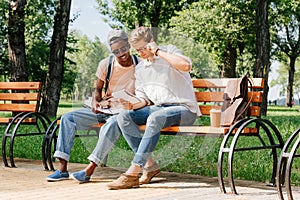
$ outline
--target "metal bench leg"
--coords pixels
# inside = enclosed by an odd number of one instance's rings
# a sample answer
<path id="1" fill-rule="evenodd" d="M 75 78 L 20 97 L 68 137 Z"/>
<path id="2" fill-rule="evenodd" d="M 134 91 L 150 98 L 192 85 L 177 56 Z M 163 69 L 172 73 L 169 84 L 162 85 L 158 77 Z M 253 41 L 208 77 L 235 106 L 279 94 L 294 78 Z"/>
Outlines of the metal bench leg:
<path id="1" fill-rule="evenodd" d="M 298 137 L 293 146 L 289 155 L 288 160 L 287 158 L 286 173 L 285 180 L 286 186 L 285 186 L 287 191 L 287 195 L 289 200 L 293 200 L 293 196 L 291 188 L 291 169 L 294 158 L 300 143 L 300 138 Z"/>
<path id="2" fill-rule="evenodd" d="M 218 159 L 218 180 L 221 192 L 226 193 L 226 192 L 223 176 L 223 164 L 224 154 L 227 153 L 228 153 L 228 148 L 226 148 L 226 145 L 229 140 L 230 134 L 228 134 L 230 133 L 226 134 L 222 141 L 219 152 Z"/>
<path id="3" fill-rule="evenodd" d="M 6 148 L 7 136 L 8 135 L 4 134 L 2 142 L 2 156 L 3 162 L 5 167 L 9 167 L 6 155 Z"/>

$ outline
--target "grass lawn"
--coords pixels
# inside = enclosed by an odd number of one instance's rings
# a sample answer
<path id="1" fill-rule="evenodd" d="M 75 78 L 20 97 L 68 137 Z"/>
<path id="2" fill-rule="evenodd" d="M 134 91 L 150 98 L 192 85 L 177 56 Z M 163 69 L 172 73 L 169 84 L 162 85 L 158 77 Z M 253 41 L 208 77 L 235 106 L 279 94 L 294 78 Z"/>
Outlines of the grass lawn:
<path id="1" fill-rule="evenodd" d="M 217 167 L 219 146 L 223 139 L 205 137 L 161 136 L 160 140 L 153 156 L 159 163 L 163 170 L 184 173 L 196 174 L 206 176 L 217 176 Z M 234 161 L 233 165 L 234 171 L 234 177 L 239 179 L 252 180 L 264 182 L 268 182 L 271 176 L 272 170 L 272 156 L 270 150 L 258 150 L 260 151 L 242 152 L 234 153 Z M 278 129 L 282 135 L 284 141 L 288 138 L 290 134 L 298 128 L 300 116 L 299 107 L 290 108 L 275 106 L 269 106 L 267 116 L 265 118 L 271 121 Z M 42 136 L 36 136 L 32 137 L 20 137 L 16 138 L 14 147 L 15 157 L 20 157 L 34 159 L 41 159 L 41 152 Z M 108 161 L 108 165 L 127 168 L 130 165 L 133 155 L 125 140 L 121 137 L 109 155 Z M 76 139 L 71 154 L 71 162 L 88 163 L 87 158 L 95 146 L 97 141 L 97 137 L 82 137 Z M 295 159 L 292 175 L 293 184 L 299 185 L 300 175 L 300 164 L 299 159 Z M 58 115 L 71 111 L 73 109 L 81 108 L 80 104 L 61 103 L 59 108 Z M 240 144 L 251 144 L 258 141 L 248 137 L 242 137 L 239 141 Z M 209 118 L 203 117 L 198 120 L 198 124 L 209 124 Z M 0 127 L 0 136 L 2 137 L 5 127 Z"/>

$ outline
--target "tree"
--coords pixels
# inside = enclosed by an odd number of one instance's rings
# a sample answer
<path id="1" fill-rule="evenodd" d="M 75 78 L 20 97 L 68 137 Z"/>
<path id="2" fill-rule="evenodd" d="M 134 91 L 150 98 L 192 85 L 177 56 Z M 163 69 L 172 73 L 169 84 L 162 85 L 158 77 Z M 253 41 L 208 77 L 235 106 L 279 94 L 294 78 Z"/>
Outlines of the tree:
<path id="1" fill-rule="evenodd" d="M 293 90 L 295 71 L 295 67 L 296 59 L 299 57 L 300 53 L 300 5 L 299 1 L 295 0 L 279 0 L 274 2 L 271 7 L 273 12 L 272 18 L 272 28 L 274 32 L 272 39 L 275 45 L 274 48 L 275 53 L 281 61 L 283 60 L 282 53 L 286 54 L 289 59 L 288 77 L 287 94 L 287 99 L 286 103 L 288 107 L 292 107 L 293 95 Z"/>
<path id="2" fill-rule="evenodd" d="M 116 27 L 123 26 L 130 30 L 140 26 L 145 26 L 157 28 L 168 27 L 170 18 L 175 15 L 175 12 L 181 10 L 181 9 L 194 1 L 190 0 L 181 1 L 177 0 L 157 0 L 151 1 L 129 0 L 114 0 L 110 1 L 106 0 L 97 0 L 99 6 L 98 7 L 99 12 L 103 15 L 111 27 Z M 153 32 L 155 38 L 157 38 L 157 29 L 154 29 Z"/>
<path id="3" fill-rule="evenodd" d="M 171 19 L 171 24 L 177 33 L 186 35 L 196 41 L 201 43 L 211 54 L 215 61 L 219 66 L 223 73 L 224 77 L 236 77 L 236 71 L 238 56 L 241 56 L 247 50 L 250 54 L 253 53 L 253 44 L 255 33 L 254 28 L 255 20 L 255 16 L 253 11 L 255 6 L 251 0 L 241 1 L 217 0 L 213 0 L 209 1 L 200 1 L 192 4 L 176 14 L 179 14 Z M 252 68 L 248 66 L 248 70 Z"/>
<path id="4" fill-rule="evenodd" d="M 42 99 L 41 112 L 49 116 L 56 116 L 58 106 L 60 97 L 60 92 L 62 83 L 62 79 L 64 71 L 64 63 L 66 44 L 68 32 L 69 18 L 70 16 L 71 0 L 58 0 L 55 17 L 54 18 L 54 27 L 53 32 L 50 49 L 50 57 L 49 70 L 47 74 L 44 94 Z"/>
<path id="5" fill-rule="evenodd" d="M 9 59 L 11 66 L 11 72 L 10 81 L 14 82 L 19 81 L 28 81 L 28 70 L 26 61 L 25 46 L 25 37 L 24 35 L 25 31 L 24 14 L 24 10 L 27 3 L 26 0 L 11 0 L 9 5 L 9 9 L 8 32 L 8 45 Z"/>
<path id="6" fill-rule="evenodd" d="M 0 73 L 1 75 L 0 80 L 3 81 L 7 81 L 10 71 L 8 53 L 8 37 L 7 29 L 8 13 L 9 2 L 5 1 L 0 1 Z"/>
<path id="7" fill-rule="evenodd" d="M 52 0 L 29 0 L 24 8 L 24 15 L 23 22 L 25 29 L 24 35 L 25 37 L 25 47 L 26 65 L 24 65 L 24 71 L 28 71 L 28 79 L 31 81 L 40 81 L 45 82 L 46 73 L 45 73 L 48 62 L 50 41 L 49 32 L 52 30 L 53 26 L 54 4 Z M 0 68 L 3 82 L 9 80 L 11 75 L 11 70 L 9 61 L 8 50 L 8 33 L 9 5 L 10 1 L 0 1 L 0 13 L 1 11 L 0 20 Z M 12 27 L 9 28 L 12 30 L 17 30 Z M 21 34 L 16 36 L 21 37 Z M 21 53 L 20 56 L 24 56 Z M 20 59 L 19 57 L 15 59 Z M 16 72 L 14 70 L 12 73 Z"/>
<path id="8" fill-rule="evenodd" d="M 270 67 L 270 37 L 268 21 L 268 0 L 256 0 L 256 57 L 257 55 L 256 64 L 255 77 L 259 77 L 264 78 L 264 86 L 262 104 L 261 109 L 261 113 L 262 115 L 266 115 L 267 111 L 267 100 L 269 89 L 268 82 L 268 78 Z"/>
<path id="9" fill-rule="evenodd" d="M 26 55 L 29 74 L 29 79 L 35 81 L 42 81 L 44 86 L 47 73 L 48 66 L 49 62 L 50 46 L 51 40 L 51 33 L 53 29 L 53 25 L 55 9 L 55 4 L 53 0 L 30 0 L 26 7 L 26 13 L 25 20 L 26 26 L 25 33 L 26 51 Z"/>

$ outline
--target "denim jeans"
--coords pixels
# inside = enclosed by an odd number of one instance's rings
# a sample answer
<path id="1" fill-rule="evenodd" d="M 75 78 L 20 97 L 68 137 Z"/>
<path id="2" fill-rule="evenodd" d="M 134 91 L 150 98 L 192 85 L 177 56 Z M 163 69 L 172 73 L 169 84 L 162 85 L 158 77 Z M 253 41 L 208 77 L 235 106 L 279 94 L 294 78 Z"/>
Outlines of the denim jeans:
<path id="1" fill-rule="evenodd" d="M 117 115 L 113 115 L 115 116 L 111 116 L 101 128 L 100 130 L 99 137 L 97 144 L 93 151 L 88 158 L 91 161 L 98 165 L 102 162 L 114 146 L 121 134 L 121 132 L 118 125 L 117 119 Z"/>
<path id="2" fill-rule="evenodd" d="M 59 130 L 57 141 L 56 150 L 54 154 L 54 157 L 61 158 L 67 161 L 69 161 L 70 157 L 70 153 L 73 146 L 74 142 L 75 135 L 77 130 L 86 130 L 90 129 L 93 125 L 97 123 L 106 121 L 107 119 L 111 117 L 111 115 L 103 114 L 96 114 L 89 109 L 88 108 L 84 108 L 78 110 L 72 111 L 63 115 L 62 116 L 60 121 Z"/>
<path id="3" fill-rule="evenodd" d="M 147 106 L 137 110 L 125 110 L 120 113 L 117 117 L 119 126 L 125 139 L 133 151 L 135 155 L 132 163 L 144 167 L 149 157 L 153 151 L 158 142 L 160 135 L 160 130 L 163 128 L 174 125 L 192 125 L 197 117 L 197 113 L 192 113 L 187 107 L 180 105 L 172 105 L 158 106 Z M 139 130 L 138 125 L 141 125 L 146 123 L 146 127 L 144 133 Z"/>

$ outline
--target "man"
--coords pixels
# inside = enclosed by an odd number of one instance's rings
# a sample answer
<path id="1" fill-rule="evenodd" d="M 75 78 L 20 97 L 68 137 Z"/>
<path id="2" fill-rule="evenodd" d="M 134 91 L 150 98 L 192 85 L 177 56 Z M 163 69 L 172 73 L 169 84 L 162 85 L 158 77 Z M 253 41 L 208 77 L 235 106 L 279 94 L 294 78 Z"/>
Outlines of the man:
<path id="1" fill-rule="evenodd" d="M 116 115 L 107 114 L 97 111 L 102 107 L 110 103 L 109 100 L 105 100 L 112 95 L 113 92 L 125 89 L 131 92 L 134 92 L 134 84 L 135 80 L 134 75 L 134 58 L 129 54 L 130 47 L 126 33 L 122 30 L 111 30 L 108 36 L 108 41 L 111 51 L 114 55 L 114 61 L 112 64 L 112 71 L 107 90 L 104 97 L 102 97 L 102 91 L 105 86 L 108 71 L 107 70 L 107 66 L 109 61 L 109 57 L 100 61 L 96 74 L 97 78 L 95 92 L 92 103 L 92 109 L 85 108 L 70 112 L 65 114 L 61 117 L 56 149 L 54 156 L 59 159 L 59 165 L 57 170 L 52 174 L 46 178 L 49 181 L 57 181 L 69 179 L 69 174 L 67 168 L 67 164 L 70 158 L 70 152 L 74 142 L 76 130 L 87 130 L 94 124 L 106 121 L 105 125 L 101 127 L 97 146 L 93 152 L 89 157 L 91 161 L 91 165 L 89 169 L 86 173 L 81 172 L 73 175 L 74 179 L 76 177 L 84 182 L 89 180 L 91 175 L 96 167 L 106 156 L 118 139 L 121 133 L 116 120 Z"/>
<path id="2" fill-rule="evenodd" d="M 153 36 L 150 29 L 146 27 L 139 27 L 131 32 L 129 39 L 130 44 L 143 59 L 137 66 L 135 72 L 135 95 L 144 100 L 140 103 L 128 105 L 127 110 L 121 111 L 117 117 L 118 123 L 124 137 L 135 154 L 131 165 L 125 173 L 121 175 L 118 179 L 108 184 L 108 189 L 125 189 L 139 186 L 141 182 L 139 179 L 139 173 L 143 168 L 143 174 L 141 178 L 145 181 L 145 174 L 149 182 L 159 169 L 155 162 L 149 162 L 150 157 L 159 139 L 161 129 L 173 125 L 188 125 L 193 124 L 196 118 L 201 115 L 195 96 L 190 75 L 191 63 L 190 59 L 182 55 L 181 51 L 173 45 L 158 47 L 154 41 Z M 141 124 L 146 124 L 144 134 L 140 134 L 138 127 Z"/>

